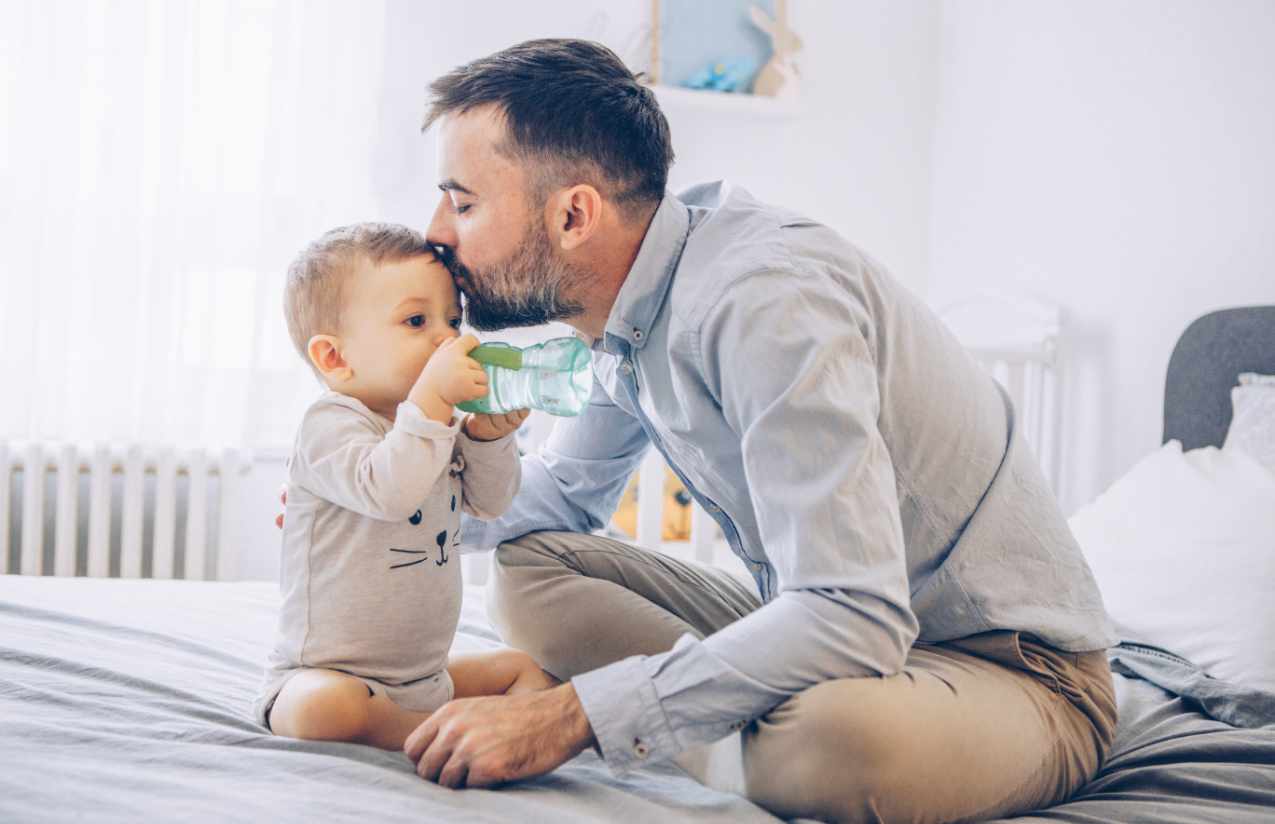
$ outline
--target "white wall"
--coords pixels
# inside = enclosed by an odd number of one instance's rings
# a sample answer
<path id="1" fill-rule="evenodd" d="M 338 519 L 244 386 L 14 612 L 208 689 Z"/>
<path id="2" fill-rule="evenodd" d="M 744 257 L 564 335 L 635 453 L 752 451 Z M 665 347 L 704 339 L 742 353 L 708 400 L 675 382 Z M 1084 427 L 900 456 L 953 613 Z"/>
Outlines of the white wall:
<path id="1" fill-rule="evenodd" d="M 928 260 L 931 145 L 937 92 L 939 6 L 932 0 L 863 0 L 846 4 L 793 1 L 790 8 L 794 27 L 804 40 L 802 101 L 794 117 L 777 118 L 705 112 L 679 106 L 667 108 L 677 159 L 670 178 L 674 188 L 705 179 L 726 178 L 744 185 L 760 197 L 801 211 L 834 227 L 882 261 L 917 292 L 925 291 Z M 634 65 L 646 56 L 641 34 L 651 7 L 648 0 L 557 2 L 426 2 L 390 0 L 386 13 L 385 76 L 381 95 L 381 114 L 375 166 L 383 213 L 368 217 L 424 226 L 436 202 L 433 136 L 419 134 L 429 81 L 455 66 L 526 39 L 538 37 L 586 37 L 601 40 Z M 269 548 L 263 554 L 245 553 L 244 573 L 250 577 L 274 577 L 277 567 L 277 539 L 272 522 L 284 467 L 278 458 L 257 463 L 245 506 L 244 542 Z"/>
<path id="2" fill-rule="evenodd" d="M 1016 3 L 961 0 L 943 4 L 941 82 L 934 146 L 929 278 L 935 302 L 974 288 L 996 287 L 1052 299 L 1064 306 L 1070 349 L 1063 460 L 1068 472 L 1061 498 L 1067 511 L 1086 501 L 1159 443 L 1164 372 L 1173 343 L 1188 322 L 1211 308 L 1275 301 L 1275 5 L 1263 0 L 1221 2 L 1144 0 Z"/>

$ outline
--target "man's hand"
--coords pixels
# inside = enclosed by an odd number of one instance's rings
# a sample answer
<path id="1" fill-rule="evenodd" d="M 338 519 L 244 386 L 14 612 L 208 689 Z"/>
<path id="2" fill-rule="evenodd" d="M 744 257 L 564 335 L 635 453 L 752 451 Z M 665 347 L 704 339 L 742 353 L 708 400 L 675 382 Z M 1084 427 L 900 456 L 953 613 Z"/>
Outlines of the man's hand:
<path id="1" fill-rule="evenodd" d="M 488 378 L 481 365 L 467 354 L 480 343 L 475 337 L 467 334 L 458 338 L 451 338 L 444 341 L 435 349 L 409 393 L 408 400 L 416 404 L 426 416 L 445 424 L 451 423 L 454 405 L 486 396 L 488 389 Z"/>
<path id="2" fill-rule="evenodd" d="M 529 416 L 531 410 L 524 409 L 502 414 L 473 414 L 468 417 L 463 426 L 466 433 L 471 439 L 478 441 L 490 441 L 498 439 L 516 430 Z"/>
<path id="3" fill-rule="evenodd" d="M 551 689 L 508 696 L 492 696 L 453 700 L 436 711 L 405 739 L 404 752 L 417 764 L 416 771 L 423 778 L 451 788 L 481 788 L 548 773 L 593 744 L 594 737 L 587 718 L 570 682 Z"/>

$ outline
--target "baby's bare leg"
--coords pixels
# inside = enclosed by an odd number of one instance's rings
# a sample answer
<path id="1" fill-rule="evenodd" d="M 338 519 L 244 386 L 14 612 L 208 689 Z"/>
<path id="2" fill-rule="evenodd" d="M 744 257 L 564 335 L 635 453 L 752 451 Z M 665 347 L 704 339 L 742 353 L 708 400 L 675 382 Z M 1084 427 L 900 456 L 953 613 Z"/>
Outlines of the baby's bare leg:
<path id="1" fill-rule="evenodd" d="M 366 744 L 389 750 L 401 750 L 408 734 L 429 717 L 429 713 L 411 711 L 400 707 L 383 694 L 372 695 L 369 686 L 359 679 L 341 672 L 321 669 L 305 669 L 290 678 L 281 691 L 271 711 L 270 722 L 272 730 L 278 735 L 309 740 L 345 741 Z"/>
<path id="2" fill-rule="evenodd" d="M 503 649 L 491 652 L 452 657 L 449 661 L 448 670 L 454 685 L 454 697 L 459 698 L 505 694 L 514 694 L 545 689 L 561 682 L 542 670 L 527 653 L 513 649 Z"/>

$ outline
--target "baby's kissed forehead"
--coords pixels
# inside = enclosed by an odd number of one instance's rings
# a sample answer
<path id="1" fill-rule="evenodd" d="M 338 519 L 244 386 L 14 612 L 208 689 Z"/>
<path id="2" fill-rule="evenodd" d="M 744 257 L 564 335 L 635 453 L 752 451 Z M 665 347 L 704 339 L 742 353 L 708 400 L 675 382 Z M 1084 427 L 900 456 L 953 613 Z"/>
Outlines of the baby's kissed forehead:
<path id="1" fill-rule="evenodd" d="M 347 282 L 344 292 L 348 308 L 391 312 L 409 306 L 420 308 L 428 307 L 441 311 L 459 311 L 460 303 L 459 293 L 448 269 L 432 255 L 419 255 L 396 261 L 387 261 L 377 264 L 365 258 Z"/>

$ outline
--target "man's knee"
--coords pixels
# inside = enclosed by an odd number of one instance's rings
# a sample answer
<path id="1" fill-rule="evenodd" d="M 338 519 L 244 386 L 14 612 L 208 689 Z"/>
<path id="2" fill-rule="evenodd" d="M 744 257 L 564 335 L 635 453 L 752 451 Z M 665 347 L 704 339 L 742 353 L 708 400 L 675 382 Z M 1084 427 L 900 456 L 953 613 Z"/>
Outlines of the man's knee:
<path id="1" fill-rule="evenodd" d="M 810 817 L 833 821 L 880 821 L 881 801 L 906 791 L 907 774 L 906 743 L 891 723 L 888 697 L 880 688 L 884 683 L 877 679 L 858 679 L 823 683 L 793 698 L 750 726 L 744 734 L 743 762 L 748 798 L 782 817 Z"/>
<path id="2" fill-rule="evenodd" d="M 495 552 L 486 598 L 488 616 L 505 642 L 528 652 L 543 666 L 547 666 L 555 644 L 561 643 L 554 613 L 567 605 L 553 595 L 553 580 L 559 576 L 576 573 L 569 568 L 561 542 L 553 540 L 556 533 L 537 532 L 526 535 L 500 545 Z"/>

